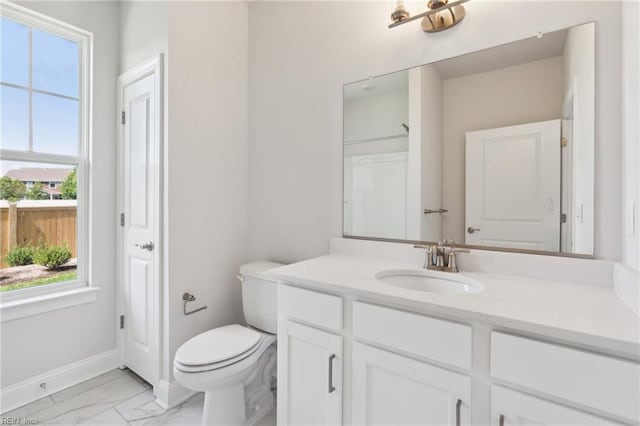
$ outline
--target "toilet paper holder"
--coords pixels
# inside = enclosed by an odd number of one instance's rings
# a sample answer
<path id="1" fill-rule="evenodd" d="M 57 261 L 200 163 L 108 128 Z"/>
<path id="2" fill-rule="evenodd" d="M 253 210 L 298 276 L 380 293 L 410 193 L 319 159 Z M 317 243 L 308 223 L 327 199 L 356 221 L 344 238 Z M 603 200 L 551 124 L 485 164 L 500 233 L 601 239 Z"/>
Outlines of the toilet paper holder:
<path id="1" fill-rule="evenodd" d="M 184 301 L 183 308 L 183 312 L 185 316 L 187 316 L 203 310 L 207 309 L 207 306 L 205 305 L 199 308 L 189 311 L 187 311 L 187 303 L 196 301 L 196 299 L 195 295 L 191 294 L 192 293 L 185 292 L 182 297 L 183 303 Z"/>

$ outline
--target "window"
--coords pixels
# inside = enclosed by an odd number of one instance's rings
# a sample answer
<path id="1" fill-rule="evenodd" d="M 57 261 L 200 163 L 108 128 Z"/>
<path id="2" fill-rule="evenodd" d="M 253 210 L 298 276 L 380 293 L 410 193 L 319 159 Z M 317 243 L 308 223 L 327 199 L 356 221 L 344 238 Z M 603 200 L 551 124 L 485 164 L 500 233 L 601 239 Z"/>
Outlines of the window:
<path id="1" fill-rule="evenodd" d="M 0 148 L 0 292 L 2 302 L 16 298 L 87 285 L 89 196 L 87 183 L 90 111 L 89 86 L 92 37 L 90 33 L 9 3 L 3 3 L 0 7 Z"/>

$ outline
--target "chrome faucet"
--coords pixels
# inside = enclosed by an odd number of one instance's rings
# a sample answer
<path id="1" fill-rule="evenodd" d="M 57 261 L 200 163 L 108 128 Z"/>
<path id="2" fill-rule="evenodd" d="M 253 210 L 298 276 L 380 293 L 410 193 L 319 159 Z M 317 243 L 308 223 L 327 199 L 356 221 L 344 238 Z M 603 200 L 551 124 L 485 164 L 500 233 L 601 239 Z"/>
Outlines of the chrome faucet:
<path id="1" fill-rule="evenodd" d="M 425 260 L 423 268 L 432 270 L 436 270 L 448 272 L 459 272 L 456 259 L 456 253 L 462 252 L 469 253 L 470 249 L 456 248 L 454 240 L 444 240 L 436 244 L 426 245 L 414 245 L 415 248 L 425 249 Z"/>

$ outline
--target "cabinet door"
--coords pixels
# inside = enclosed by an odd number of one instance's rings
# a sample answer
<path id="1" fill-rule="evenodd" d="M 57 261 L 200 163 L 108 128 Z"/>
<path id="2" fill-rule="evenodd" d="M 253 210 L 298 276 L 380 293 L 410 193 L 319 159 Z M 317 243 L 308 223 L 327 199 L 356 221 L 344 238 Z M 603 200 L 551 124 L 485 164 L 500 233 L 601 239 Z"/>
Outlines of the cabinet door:
<path id="1" fill-rule="evenodd" d="M 279 321 L 278 338 L 278 391 L 277 420 L 279 425 L 340 425 L 342 421 L 342 337 L 288 320 L 283 319 Z"/>
<path id="2" fill-rule="evenodd" d="M 546 400 L 495 385 L 492 388 L 492 425 L 499 426 L 531 425 L 566 426 L 603 426 L 610 425 L 623 426 L 616 422 Z"/>
<path id="3" fill-rule="evenodd" d="M 353 422 L 357 425 L 459 425 L 470 425 L 470 405 L 471 383 L 470 378 L 435 366 L 359 343 L 354 343 L 353 352 L 353 391 L 352 402 Z"/>

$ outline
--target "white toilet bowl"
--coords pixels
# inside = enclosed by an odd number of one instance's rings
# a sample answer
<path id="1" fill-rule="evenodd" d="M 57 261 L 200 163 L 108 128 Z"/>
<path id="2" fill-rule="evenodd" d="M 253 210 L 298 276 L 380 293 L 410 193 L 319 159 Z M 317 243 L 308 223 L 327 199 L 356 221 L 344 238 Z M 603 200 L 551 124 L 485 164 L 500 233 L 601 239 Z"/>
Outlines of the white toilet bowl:
<path id="1" fill-rule="evenodd" d="M 179 348 L 174 359 L 174 376 L 179 383 L 188 388 L 206 393 L 203 414 L 203 424 L 232 426 L 251 425 L 258 421 L 275 406 L 275 398 L 272 389 L 276 372 L 277 292 L 277 283 L 268 277 L 268 271 L 282 265 L 277 263 L 262 261 L 240 266 L 239 277 L 242 284 L 243 308 L 248 327 L 235 324 L 213 329 L 193 337 Z"/>
<path id="2" fill-rule="evenodd" d="M 194 337 L 179 348 L 174 359 L 174 375 L 177 381 L 189 389 L 205 392 L 203 419 L 203 425 L 252 425 L 275 406 L 275 398 L 271 388 L 276 369 L 276 336 L 239 325 L 231 325 L 210 330 Z"/>

